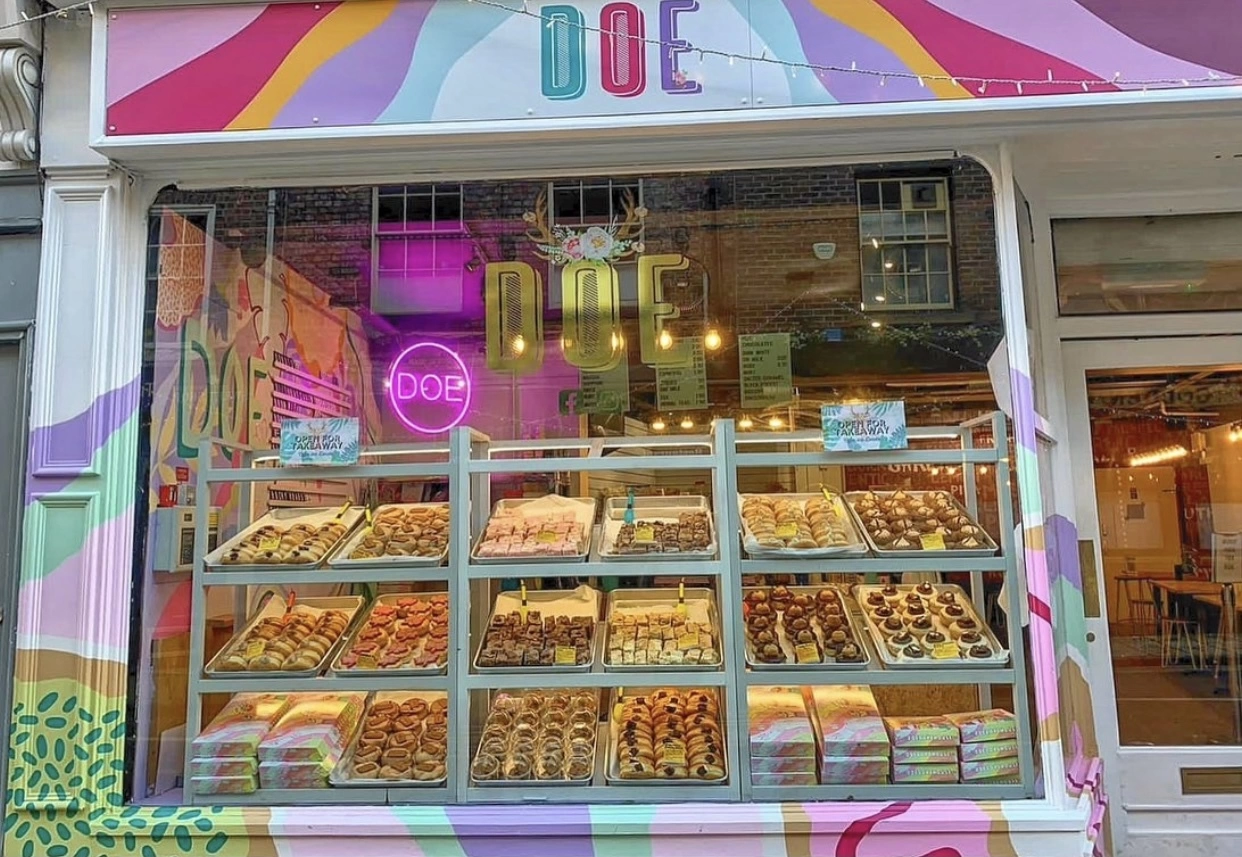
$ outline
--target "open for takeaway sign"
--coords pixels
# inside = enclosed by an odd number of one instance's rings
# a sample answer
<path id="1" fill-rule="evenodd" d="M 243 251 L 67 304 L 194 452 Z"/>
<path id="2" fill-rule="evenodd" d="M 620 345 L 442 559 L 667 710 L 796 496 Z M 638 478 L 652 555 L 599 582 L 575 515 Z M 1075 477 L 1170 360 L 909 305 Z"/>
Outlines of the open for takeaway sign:
<path id="1" fill-rule="evenodd" d="M 836 405 L 823 405 L 821 413 L 822 430 L 825 451 L 833 452 L 905 449 L 908 445 L 904 402 L 899 400 Z"/>

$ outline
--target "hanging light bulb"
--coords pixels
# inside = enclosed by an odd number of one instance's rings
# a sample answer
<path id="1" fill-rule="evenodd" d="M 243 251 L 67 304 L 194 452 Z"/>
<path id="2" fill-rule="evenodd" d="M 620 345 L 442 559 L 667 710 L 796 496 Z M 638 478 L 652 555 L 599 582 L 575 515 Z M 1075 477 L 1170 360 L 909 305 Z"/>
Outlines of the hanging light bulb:
<path id="1" fill-rule="evenodd" d="M 611 344 L 613 351 L 620 351 L 624 345 L 624 339 L 621 335 L 614 331 L 611 335 Z"/>
<path id="2" fill-rule="evenodd" d="M 781 429 L 784 425 L 784 421 L 778 416 L 772 416 L 768 421 L 769 427 L 773 429 Z"/>
<path id="3" fill-rule="evenodd" d="M 511 349 L 514 355 L 521 356 L 526 351 L 526 342 L 524 338 L 520 333 L 511 339 Z"/>
<path id="4" fill-rule="evenodd" d="M 709 351 L 714 351 L 722 347 L 723 341 L 721 335 L 715 327 L 710 327 L 706 332 L 704 338 L 704 348 Z"/>
<path id="5" fill-rule="evenodd" d="M 752 429 L 754 424 L 752 419 L 747 416 L 743 416 L 738 422 L 738 428 L 742 430 L 748 430 Z"/>
<path id="6" fill-rule="evenodd" d="M 682 419 L 680 423 L 680 427 L 687 430 L 694 428 L 694 423 L 693 419 L 687 416 Z"/>
<path id="7" fill-rule="evenodd" d="M 670 350 L 673 344 L 673 338 L 670 332 L 666 329 L 662 329 L 657 340 L 659 347 L 663 350 Z"/>
<path id="8" fill-rule="evenodd" d="M 657 416 L 650 425 L 651 429 L 658 432 L 665 430 L 666 424 L 661 417 Z"/>
<path id="9" fill-rule="evenodd" d="M 883 324 L 879 321 L 873 321 L 869 325 L 874 329 L 879 329 Z"/>

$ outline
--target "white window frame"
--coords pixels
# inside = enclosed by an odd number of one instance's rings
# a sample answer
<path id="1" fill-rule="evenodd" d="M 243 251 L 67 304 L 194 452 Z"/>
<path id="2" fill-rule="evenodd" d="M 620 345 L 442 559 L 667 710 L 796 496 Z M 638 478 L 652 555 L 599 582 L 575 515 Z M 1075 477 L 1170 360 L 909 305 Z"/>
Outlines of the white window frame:
<path id="1" fill-rule="evenodd" d="M 637 206 L 643 206 L 643 183 L 641 179 L 616 180 L 612 179 L 548 182 L 548 218 L 550 227 L 580 227 L 594 225 L 606 225 L 621 218 L 622 213 L 614 207 L 614 190 L 633 189 Z M 558 220 L 556 199 L 558 193 L 576 189 L 579 195 L 579 204 L 580 210 L 585 208 L 585 192 L 589 189 L 600 189 L 607 188 L 609 197 L 609 210 L 606 216 L 586 215 L 585 213 L 576 220 Z"/>
<path id="2" fill-rule="evenodd" d="M 437 238 L 446 237 L 457 239 L 468 235 L 465 219 L 464 185 L 459 183 L 437 183 L 429 184 L 395 185 L 376 186 L 372 188 L 371 229 L 372 244 L 371 261 L 372 302 L 380 279 L 380 242 L 398 240 L 406 244 L 413 240 L 431 241 L 434 264 Z M 402 201 L 403 215 L 400 228 L 380 231 L 380 197 L 400 197 Z M 430 196 L 432 201 L 430 228 L 426 225 L 429 221 L 415 221 L 419 226 L 412 226 L 408 216 L 410 198 Z M 456 196 L 458 200 L 458 217 L 452 221 L 437 221 L 435 215 L 435 198 Z M 408 255 L 401 268 L 386 268 L 382 271 L 387 275 L 409 275 Z M 454 222 L 457 228 L 453 230 L 439 230 L 434 227 L 441 222 Z M 400 187 L 400 193 L 385 192 Z"/>
<path id="3" fill-rule="evenodd" d="M 905 311 L 952 310 L 956 308 L 956 280 L 954 268 L 952 207 L 949 180 L 946 176 L 876 176 L 856 179 L 860 250 L 859 264 L 862 308 L 866 311 L 900 312 Z M 935 184 L 939 204 L 932 207 L 917 207 L 911 204 L 913 185 Z M 882 264 L 896 267 L 896 263 L 884 259 L 885 255 L 900 253 L 903 270 L 868 272 L 868 255 L 879 251 Z M 947 280 L 947 300 L 931 301 L 930 276 L 945 276 Z M 927 281 L 926 300 L 914 302 L 909 300 L 910 278 L 920 276 Z M 886 183 L 899 185 L 901 204 L 899 208 L 885 207 L 882 188 Z M 928 271 L 929 249 L 944 248 L 945 270 Z M 920 248 L 924 261 L 920 269 L 904 270 L 907 249 Z M 862 200 L 864 186 L 876 185 L 879 208 L 864 208 Z M 930 214 L 942 214 L 944 221 L 943 237 L 930 235 Z M 912 217 L 922 217 L 923 233 L 909 238 L 905 226 Z M 885 228 L 886 217 L 895 216 L 901 218 L 902 228 L 889 233 Z M 877 276 L 883 287 L 877 291 L 875 282 Z"/>

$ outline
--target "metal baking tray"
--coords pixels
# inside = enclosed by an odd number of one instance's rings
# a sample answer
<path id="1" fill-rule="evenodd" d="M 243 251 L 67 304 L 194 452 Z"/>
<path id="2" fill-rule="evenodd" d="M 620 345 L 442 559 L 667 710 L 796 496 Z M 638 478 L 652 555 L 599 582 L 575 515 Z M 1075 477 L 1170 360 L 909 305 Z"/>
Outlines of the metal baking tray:
<path id="1" fill-rule="evenodd" d="M 596 500 L 592 498 L 568 498 L 557 495 L 549 495 L 543 498 L 521 499 L 503 499 L 497 502 L 493 508 L 492 516 L 506 509 L 521 508 L 536 503 L 558 506 L 562 508 L 537 509 L 532 515 L 548 514 L 560 511 L 573 511 L 578 521 L 583 525 L 584 532 L 581 553 L 563 556 L 501 557 L 478 557 L 477 552 L 486 532 L 486 527 L 477 537 L 471 551 L 470 561 L 475 564 L 535 564 L 585 562 L 590 553 L 596 510 Z"/>
<path id="2" fill-rule="evenodd" d="M 846 526 L 847 533 L 854 540 L 846 546 L 819 548 L 773 548 L 759 545 L 741 512 L 742 506 L 747 498 L 760 496 L 801 502 L 804 508 L 807 500 L 824 498 L 821 493 L 765 494 L 738 494 L 739 517 L 742 523 L 743 547 L 749 557 L 760 559 L 793 559 L 824 558 L 867 555 L 868 544 L 864 539 L 862 529 L 848 504 L 837 494 L 831 494 L 834 507 Z"/>
<path id="3" fill-rule="evenodd" d="M 931 670 L 949 668 L 972 668 L 1006 666 L 1009 661 L 1009 652 L 1002 645 L 989 625 L 979 616 L 966 592 L 959 586 L 948 584 L 933 584 L 937 594 L 944 591 L 952 591 L 969 616 L 978 623 L 981 634 L 993 649 L 993 657 L 979 659 L 962 657 L 939 659 L 929 657 L 913 660 L 892 653 L 885 640 L 885 636 L 865 607 L 865 598 L 872 591 L 880 590 L 882 586 L 861 584 L 855 587 L 855 594 L 864 623 L 870 633 L 874 647 L 882 663 L 889 669 L 912 669 Z M 916 585 L 897 585 L 897 589 L 904 595 L 914 591 Z M 937 617 L 936 622 L 938 629 L 942 627 Z"/>
<path id="4" fill-rule="evenodd" d="M 854 502 L 870 492 L 880 497 L 887 497 L 896 491 L 855 491 L 844 494 L 851 511 L 855 516 L 858 526 L 868 546 L 878 557 L 897 558 L 922 555 L 928 555 L 963 558 L 968 557 L 990 557 L 996 554 L 998 547 L 994 540 L 970 513 L 965 510 L 955 498 L 950 497 L 960 514 L 970 519 L 972 523 L 980 529 L 987 541 L 987 547 L 964 549 L 947 548 L 943 550 L 928 551 L 921 548 L 913 550 L 895 550 L 882 548 L 875 544 L 866 528 L 862 523 L 854 506 Z M 905 490 L 905 493 L 916 499 L 932 492 L 921 490 Z"/>
<path id="5" fill-rule="evenodd" d="M 477 746 L 471 757 L 471 765 L 470 782 L 473 787 L 486 788 L 541 787 L 575 785 L 590 785 L 593 779 L 598 766 L 601 738 L 599 734 L 598 721 L 600 693 L 598 689 L 574 688 L 540 691 L 550 693 L 562 692 L 571 694 L 586 691 L 595 691 L 597 713 L 596 736 L 590 761 L 591 773 L 586 777 L 570 779 L 570 778 L 547 780 L 532 778 L 521 780 L 508 780 L 504 779 L 486 780 L 476 779 L 473 774 L 473 764 L 481 748 Z M 497 695 L 515 696 L 520 698 L 525 692 L 500 691 Z M 490 717 L 491 709 L 489 705 L 488 716 Z"/>
<path id="6" fill-rule="evenodd" d="M 596 662 L 600 631 L 598 625 L 600 592 L 584 585 L 572 590 L 547 590 L 527 591 L 527 609 L 536 609 L 546 616 L 592 616 L 595 624 L 591 634 L 591 659 L 586 664 L 569 666 L 547 666 L 529 665 L 488 667 L 479 665 L 478 660 L 486 638 L 486 630 L 474 652 L 473 666 L 477 672 L 485 674 L 583 673 L 592 671 Z M 521 597 L 519 592 L 502 592 L 497 595 L 492 612 L 488 620 L 488 628 L 494 616 L 515 611 L 521 608 Z"/>
<path id="7" fill-rule="evenodd" d="M 449 595 L 445 590 L 434 592 L 416 592 L 379 595 L 368 608 L 361 620 L 356 622 L 348 634 L 346 642 L 338 647 L 331 662 L 330 674 L 340 677 L 409 676 L 420 676 L 444 674 L 448 665 L 434 665 L 426 667 L 378 668 L 374 670 L 344 667 L 339 661 L 351 649 L 356 638 L 365 626 L 376 605 L 388 605 L 395 606 L 400 599 L 412 597 L 426 598 L 435 595 Z"/>
<path id="8" fill-rule="evenodd" d="M 239 633 L 235 634 L 204 668 L 204 674 L 210 677 L 223 678 L 259 679 L 268 678 L 302 678 L 319 676 L 325 665 L 332 662 L 345 640 L 351 637 L 364 600 L 363 596 L 309 597 L 299 600 L 296 604 L 321 611 L 330 609 L 346 611 L 350 616 L 349 623 L 344 631 L 314 669 L 305 670 L 249 671 L 227 671 L 218 669 L 218 663 L 224 659 L 230 651 L 244 639 L 249 631 L 262 619 L 281 616 L 288 612 L 282 599 L 273 595 L 251 618 Z"/>
<path id="9" fill-rule="evenodd" d="M 728 717 L 724 715 L 723 706 L 719 692 L 714 688 L 675 688 L 679 690 L 702 690 L 714 695 L 722 711 L 719 723 L 723 745 L 722 760 L 723 778 L 715 780 L 702 780 L 688 777 L 684 779 L 625 779 L 620 776 L 617 743 L 619 730 L 616 715 L 620 705 L 626 697 L 634 695 L 630 693 L 623 694 L 614 690 L 609 710 L 608 727 L 607 765 L 605 771 L 605 780 L 609 786 L 648 786 L 665 787 L 672 786 L 725 785 L 729 782 L 730 772 L 728 757 Z"/>
<path id="10" fill-rule="evenodd" d="M 606 672 L 647 672 L 664 670 L 681 672 L 694 671 L 715 671 L 720 669 L 723 661 L 723 649 L 722 630 L 717 609 L 714 591 L 710 589 L 686 587 L 685 596 L 689 620 L 710 625 L 715 641 L 717 654 L 722 659 L 712 664 L 652 664 L 616 665 L 609 663 L 611 617 L 619 611 L 640 612 L 657 612 L 657 608 L 667 608 L 670 613 L 678 604 L 678 588 L 662 589 L 619 589 L 608 593 L 604 645 L 601 660 Z"/>
<path id="11" fill-rule="evenodd" d="M 618 553 L 612 550 L 623 523 L 628 503 L 628 497 L 610 497 L 606 503 L 599 549 L 600 561 L 646 562 L 715 559 L 717 552 L 717 542 L 712 509 L 706 498 L 700 495 L 674 496 L 643 496 L 634 498 L 634 511 L 636 520 L 676 522 L 679 514 L 687 512 L 703 512 L 707 517 L 709 537 L 708 548 L 700 551 L 656 552 L 629 554 Z"/>
<path id="12" fill-rule="evenodd" d="M 329 774 L 329 781 L 332 786 L 346 788 L 385 788 L 394 787 L 433 788 L 442 787 L 447 781 L 447 758 L 446 760 L 446 776 L 435 780 L 397 779 L 353 779 L 349 777 L 358 743 L 364 730 L 360 725 L 346 751 Z M 373 693 L 364 710 L 363 722 L 375 703 L 390 700 L 401 703 L 411 699 L 421 699 L 429 704 L 437 699 L 447 699 L 447 693 L 432 691 L 388 691 Z"/>
<path id="13" fill-rule="evenodd" d="M 861 651 L 863 658 L 860 662 L 839 663 L 829 659 L 819 663 L 800 663 L 796 661 L 794 646 L 786 635 L 783 619 L 783 613 L 779 615 L 777 630 L 778 641 L 787 658 L 786 663 L 765 663 L 754 658 L 754 648 L 748 632 L 743 628 L 746 664 L 752 669 L 758 671 L 789 671 L 793 672 L 828 669 L 837 670 L 866 670 L 871 668 L 870 649 L 863 637 L 863 625 L 857 618 L 851 604 L 851 596 L 837 586 L 826 585 L 822 586 L 792 586 L 786 587 L 793 595 L 806 594 L 813 598 L 822 589 L 830 589 L 837 592 L 843 605 L 844 619 Z M 812 627 L 822 647 L 826 634 L 816 618 L 812 617 Z M 743 603 L 750 592 L 758 590 L 770 591 L 773 587 L 745 587 L 743 591 Z"/>
<path id="14" fill-rule="evenodd" d="M 213 571 L 226 572 L 230 571 L 249 572 L 276 571 L 282 570 L 291 571 L 321 568 L 338 550 L 342 542 L 348 539 L 352 530 L 363 520 L 364 510 L 358 506 L 343 507 L 337 506 L 329 508 L 291 508 L 273 509 L 253 522 L 245 529 L 204 557 L 204 565 Z M 271 524 L 287 528 L 299 523 L 316 526 L 338 518 L 347 529 L 342 539 L 332 546 L 322 559 L 314 563 L 294 564 L 224 564 L 219 561 L 235 546 L 260 527 Z"/>
<path id="15" fill-rule="evenodd" d="M 438 556 L 387 556 L 357 560 L 348 558 L 351 553 L 370 531 L 370 526 L 362 526 L 348 535 L 341 546 L 329 556 L 328 565 L 334 568 L 349 569 L 367 569 L 401 567 L 435 567 L 443 564 L 448 554 L 450 539 L 446 540 L 443 551 Z M 398 509 L 447 507 L 447 503 L 403 503 L 380 506 L 375 512 L 375 516 L 388 509 Z"/>

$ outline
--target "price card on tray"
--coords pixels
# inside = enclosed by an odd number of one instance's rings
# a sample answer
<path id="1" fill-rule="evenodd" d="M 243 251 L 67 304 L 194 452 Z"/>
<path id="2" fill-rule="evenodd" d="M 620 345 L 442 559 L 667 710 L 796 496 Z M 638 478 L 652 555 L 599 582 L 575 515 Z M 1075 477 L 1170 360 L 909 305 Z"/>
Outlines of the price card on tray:
<path id="1" fill-rule="evenodd" d="M 943 534 L 939 533 L 929 533 L 920 535 L 920 541 L 921 545 L 924 550 L 945 550 L 946 546 Z"/>
<path id="2" fill-rule="evenodd" d="M 260 656 L 266 651 L 266 644 L 264 640 L 252 640 L 247 645 L 244 651 L 244 656 L 247 660 L 251 660 Z"/>
<path id="3" fill-rule="evenodd" d="M 948 641 L 934 645 L 931 654 L 932 659 L 957 659 L 960 655 L 958 644 L 953 641 Z"/>
<path id="4" fill-rule="evenodd" d="M 577 662 L 577 652 L 574 646 L 556 646 L 554 650 L 554 664 L 558 666 L 574 666 Z"/>
<path id="5" fill-rule="evenodd" d="M 796 523 L 785 523 L 778 525 L 775 529 L 775 537 L 783 539 L 787 539 L 795 537 L 798 531 Z"/>
<path id="6" fill-rule="evenodd" d="M 356 668 L 360 670 L 376 670 L 378 667 L 378 662 L 376 656 L 371 654 L 365 654 L 358 657 Z"/>
<path id="7" fill-rule="evenodd" d="M 797 663 L 819 663 L 821 660 L 818 648 L 815 643 L 803 643 L 795 646 L 795 655 Z"/>

